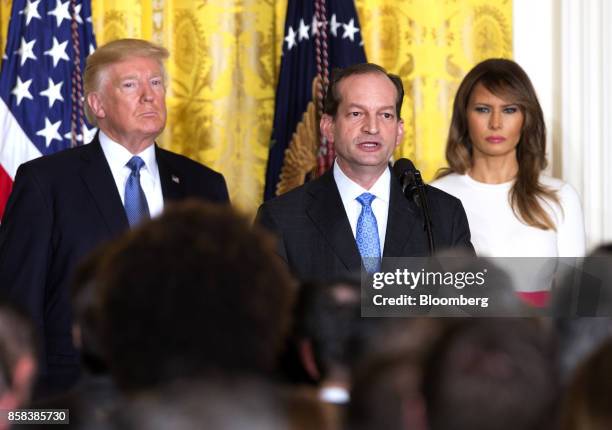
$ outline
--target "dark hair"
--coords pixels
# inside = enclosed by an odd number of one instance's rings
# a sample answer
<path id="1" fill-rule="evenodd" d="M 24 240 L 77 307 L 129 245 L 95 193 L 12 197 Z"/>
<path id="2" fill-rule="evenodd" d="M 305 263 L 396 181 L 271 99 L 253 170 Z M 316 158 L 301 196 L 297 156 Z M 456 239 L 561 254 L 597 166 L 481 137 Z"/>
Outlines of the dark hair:
<path id="1" fill-rule="evenodd" d="M 536 320 L 522 319 L 471 319 L 452 327 L 438 341 L 427 361 L 422 386 L 430 429 L 437 430 L 469 429 L 474 430 L 495 428 L 500 430 L 511 429 L 537 430 L 548 428 L 554 419 L 558 381 L 552 345 L 544 329 Z"/>
<path id="2" fill-rule="evenodd" d="M 0 394 L 4 394 L 6 391 L 14 388 L 14 373 L 19 359 L 25 356 L 30 356 L 35 360 L 38 353 L 38 339 L 33 322 L 26 312 L 23 309 L 3 295 L 0 295 Z"/>
<path id="3" fill-rule="evenodd" d="M 384 68 L 376 64 L 370 63 L 361 63 L 352 65 L 341 69 L 337 68 L 332 71 L 331 78 L 325 97 L 324 102 L 323 112 L 333 117 L 335 117 L 339 105 L 341 101 L 341 97 L 338 91 L 338 84 L 344 79 L 353 75 L 359 75 L 375 73 L 379 73 L 388 77 L 393 84 L 397 91 L 396 102 L 396 114 L 399 119 L 401 116 L 401 110 L 404 94 L 404 90 L 402 81 L 400 77 L 396 75 L 388 73 Z"/>
<path id="4" fill-rule="evenodd" d="M 449 166 L 439 171 L 438 178 L 451 173 L 465 174 L 472 165 L 472 143 L 469 136 L 467 113 L 467 107 L 472 93 L 477 84 L 482 84 L 487 90 L 496 95 L 507 99 L 518 105 L 524 117 L 520 140 L 516 151 L 519 171 L 515 182 L 510 192 L 510 204 L 517 218 L 528 225 L 545 230 L 556 229 L 554 222 L 544 209 L 539 199 L 546 198 L 558 204 L 559 200 L 556 192 L 539 183 L 539 174 L 547 165 L 545 150 L 546 142 L 546 130 L 542 111 L 532 84 L 526 73 L 516 62 L 506 59 L 488 59 L 478 64 L 468 72 L 461 83 L 454 100 L 452 117 L 446 147 L 446 159 Z"/>
<path id="5" fill-rule="evenodd" d="M 581 364 L 575 375 L 567 393 L 563 409 L 563 416 L 561 429 L 566 430 L 600 430 L 612 428 L 612 412 L 609 407 L 609 399 L 612 394 L 612 384 L 609 379 L 612 372 L 612 340 L 609 339 L 593 354 Z"/>
<path id="6" fill-rule="evenodd" d="M 407 348 L 393 352 L 374 355 L 368 360 L 358 366 L 353 375 L 351 394 L 351 400 L 348 407 L 347 420 L 348 428 L 355 430 L 384 429 L 395 429 L 412 428 L 407 426 L 407 417 L 412 416 L 411 403 L 419 397 L 419 390 L 421 374 L 422 358 L 417 351 Z"/>
<path id="7" fill-rule="evenodd" d="M 108 367 L 104 355 L 100 332 L 100 316 L 96 304 L 98 283 L 96 277 L 100 264 L 111 244 L 105 242 L 90 252 L 86 258 L 81 261 L 74 272 L 71 288 L 71 301 L 73 312 L 73 326 L 79 327 L 80 339 L 79 349 L 81 364 L 87 371 L 93 374 L 103 374 L 108 373 Z"/>
<path id="8" fill-rule="evenodd" d="M 423 402 L 420 389 L 421 385 L 423 361 L 434 343 L 448 324 L 454 324 L 453 318 L 382 318 L 368 345 L 369 355 L 354 366 L 350 399 L 347 416 L 347 427 L 353 430 L 423 428 L 419 424 L 423 417 Z M 377 318 L 365 318 L 371 320 Z"/>
<path id="9" fill-rule="evenodd" d="M 230 208 L 192 201 L 166 207 L 162 216 L 145 224 L 118 240 L 108 252 L 99 269 L 103 338 L 108 355 L 110 368 L 122 389 L 132 391 L 151 387 L 179 379 L 199 377 L 218 372 L 222 374 L 258 374 L 270 372 L 276 364 L 277 355 L 287 332 L 294 295 L 294 285 L 287 268 L 276 254 L 274 239 L 258 227 L 251 228 L 250 222 Z"/>
<path id="10" fill-rule="evenodd" d="M 348 369 L 355 358 L 354 350 L 359 340 L 359 329 L 361 325 L 361 300 L 360 283 L 353 280 L 346 280 L 325 284 L 318 284 L 314 283 L 306 284 L 300 289 L 297 302 L 295 319 L 297 337 L 309 339 L 312 343 L 315 359 L 323 378 L 327 377 L 330 370 L 334 367 Z"/>

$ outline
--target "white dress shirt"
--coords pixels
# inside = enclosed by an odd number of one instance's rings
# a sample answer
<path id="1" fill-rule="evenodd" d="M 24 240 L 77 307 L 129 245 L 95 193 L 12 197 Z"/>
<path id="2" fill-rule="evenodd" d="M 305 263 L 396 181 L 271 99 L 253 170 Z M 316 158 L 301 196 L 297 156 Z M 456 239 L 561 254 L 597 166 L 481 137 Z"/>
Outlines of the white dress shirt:
<path id="1" fill-rule="evenodd" d="M 363 206 L 355 199 L 362 194 L 367 192 L 376 196 L 371 205 L 377 223 L 381 255 L 383 254 L 388 216 L 390 189 L 390 183 L 391 177 L 389 168 L 385 169 L 383 173 L 369 190 L 365 189 L 346 176 L 339 166 L 335 161 L 333 169 L 334 179 L 338 188 L 352 231 L 354 238 L 356 235 L 357 222 Z"/>
<path id="2" fill-rule="evenodd" d="M 100 130 L 99 139 L 103 152 L 108 163 L 123 204 L 124 200 L 125 186 L 128 178 L 131 173 L 131 169 L 126 165 L 131 158 L 135 155 L 139 156 L 145 164 L 140 171 L 140 183 L 146 197 L 149 209 L 149 213 L 152 218 L 161 214 L 163 207 L 163 197 L 158 167 L 155 154 L 155 145 L 151 145 L 138 154 L 132 154 L 122 145 L 114 141 Z"/>

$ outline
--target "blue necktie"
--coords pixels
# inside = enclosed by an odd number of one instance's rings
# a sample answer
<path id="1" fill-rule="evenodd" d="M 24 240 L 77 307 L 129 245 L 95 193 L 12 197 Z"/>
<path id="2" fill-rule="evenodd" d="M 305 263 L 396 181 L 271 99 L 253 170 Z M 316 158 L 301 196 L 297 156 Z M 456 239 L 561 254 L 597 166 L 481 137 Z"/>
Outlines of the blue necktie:
<path id="1" fill-rule="evenodd" d="M 130 168 L 131 172 L 128 178 L 125 186 L 124 201 L 125 210 L 129 223 L 131 227 L 135 226 L 141 219 L 147 219 L 150 217 L 148 205 L 145 195 L 140 183 L 140 170 L 145 164 L 143 160 L 138 156 L 134 156 L 127 162 L 126 166 Z"/>
<path id="2" fill-rule="evenodd" d="M 380 259 L 381 255 L 377 223 L 376 219 L 371 207 L 372 202 L 376 196 L 369 193 L 363 193 L 355 199 L 363 206 L 357 222 L 356 233 L 356 240 L 358 248 L 363 260 L 364 267 L 369 274 L 380 270 Z"/>

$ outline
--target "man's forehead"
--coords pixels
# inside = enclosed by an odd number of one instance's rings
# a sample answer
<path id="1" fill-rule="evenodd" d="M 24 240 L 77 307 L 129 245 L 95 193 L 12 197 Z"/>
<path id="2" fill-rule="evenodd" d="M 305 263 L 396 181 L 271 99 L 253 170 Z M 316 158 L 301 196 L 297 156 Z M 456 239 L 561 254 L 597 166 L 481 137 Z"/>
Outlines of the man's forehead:
<path id="1" fill-rule="evenodd" d="M 358 80 L 363 81 L 374 81 L 385 82 L 389 85 L 394 87 L 393 83 L 389 77 L 385 74 L 381 72 L 377 71 L 368 71 L 361 73 L 355 73 L 345 77 L 339 81 L 339 85 L 343 84 L 347 82 L 353 82 Z"/>
<path id="2" fill-rule="evenodd" d="M 390 105 L 394 107 L 397 97 L 397 89 L 389 77 L 381 72 L 369 72 L 351 75 L 338 82 L 337 89 L 341 102 L 353 104 L 360 101 L 369 102 L 369 95 L 374 96 L 382 95 L 386 92 L 390 92 L 392 96 L 390 99 Z M 364 99 L 367 95 L 368 99 Z"/>
<path id="3" fill-rule="evenodd" d="M 148 76 L 163 76 L 163 69 L 161 64 L 157 60 L 145 57 L 136 57 L 134 58 L 129 58 L 112 64 L 108 67 L 115 77 L 122 79 L 132 77 L 138 77 L 143 75 Z"/>

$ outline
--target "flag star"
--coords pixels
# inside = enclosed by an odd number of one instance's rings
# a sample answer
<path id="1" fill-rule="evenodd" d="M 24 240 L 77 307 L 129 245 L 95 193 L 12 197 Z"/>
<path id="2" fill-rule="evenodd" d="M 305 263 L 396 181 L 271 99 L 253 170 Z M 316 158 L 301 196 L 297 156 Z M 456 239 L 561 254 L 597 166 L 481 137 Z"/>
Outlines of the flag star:
<path id="1" fill-rule="evenodd" d="M 352 41 L 354 41 L 354 36 L 359 30 L 358 28 L 354 26 L 354 19 L 351 19 L 348 24 L 342 24 L 344 28 L 344 32 L 342 37 L 343 39 L 348 37 Z"/>
<path id="2" fill-rule="evenodd" d="M 11 92 L 11 94 L 15 95 L 17 99 L 17 106 L 19 106 L 23 98 L 27 98 L 33 100 L 32 94 L 30 93 L 29 88 L 32 82 L 32 78 L 24 82 L 17 75 L 17 81 L 15 86 Z"/>
<path id="3" fill-rule="evenodd" d="M 288 50 L 291 50 L 293 46 L 297 46 L 296 39 L 296 34 L 290 25 L 288 32 L 288 33 L 284 40 L 288 43 Z"/>
<path id="4" fill-rule="evenodd" d="M 56 0 L 56 6 L 54 10 L 48 12 L 48 15 L 52 15 L 56 17 L 56 26 L 59 28 L 63 22 L 64 19 L 70 21 L 71 17 L 69 12 L 70 0 L 63 3 L 59 0 Z"/>
<path id="5" fill-rule="evenodd" d="M 83 142 L 83 135 L 85 138 L 84 143 L 86 144 L 91 142 L 91 141 L 95 135 L 98 129 L 96 127 L 92 127 L 90 130 L 85 123 L 84 125 L 83 123 L 82 132 L 83 133 L 77 134 L 76 139 L 79 142 Z M 72 132 L 70 131 L 63 135 L 66 140 L 71 140 L 72 138 Z"/>
<path id="6" fill-rule="evenodd" d="M 26 5 L 23 10 L 20 11 L 19 14 L 24 15 L 26 15 L 26 27 L 30 22 L 32 18 L 36 18 L 41 19 L 41 17 L 39 14 L 38 10 L 38 6 L 40 2 L 40 0 L 31 1 L 29 0 L 28 1 Z"/>
<path id="7" fill-rule="evenodd" d="M 36 42 L 36 38 L 28 42 L 25 41 L 25 38 L 22 37 L 21 41 L 21 45 L 17 53 L 17 54 L 21 56 L 21 66 L 23 66 L 27 59 L 31 59 L 35 60 L 38 58 L 33 54 L 34 45 Z"/>
<path id="8" fill-rule="evenodd" d="M 64 60 L 69 61 L 69 57 L 66 53 L 66 47 L 68 40 L 65 41 L 60 44 L 55 36 L 53 38 L 53 45 L 51 49 L 44 52 L 45 55 L 50 55 L 53 59 L 53 63 L 54 67 L 56 67 L 60 59 Z"/>
<path id="9" fill-rule="evenodd" d="M 300 19 L 299 27 L 298 31 L 299 35 L 299 41 L 301 41 L 304 39 L 309 39 L 309 30 L 310 26 L 305 25 L 303 19 Z"/>
<path id="10" fill-rule="evenodd" d="M 74 11 L 75 18 L 78 24 L 83 24 L 83 21 L 81 17 L 81 12 L 82 4 L 79 4 L 75 6 L 75 13 Z"/>
<path id="11" fill-rule="evenodd" d="M 45 90 L 40 92 L 40 95 L 43 96 L 48 97 L 49 107 L 50 109 L 56 101 L 59 100 L 63 102 L 64 101 L 63 97 L 61 93 L 61 89 L 64 82 L 60 81 L 56 85 L 51 78 L 48 78 L 48 88 Z"/>
<path id="12" fill-rule="evenodd" d="M 84 143 L 90 143 L 93 139 L 98 130 L 98 128 L 97 127 L 93 127 L 89 129 L 86 124 L 83 124 Z"/>
<path id="13" fill-rule="evenodd" d="M 46 146 L 48 148 L 53 140 L 57 140 L 62 141 L 62 136 L 58 132 L 59 128 L 61 124 L 61 119 L 55 123 L 51 123 L 48 118 L 45 118 L 45 127 L 36 133 L 37 136 L 41 136 L 45 138 Z"/>
<path id="14" fill-rule="evenodd" d="M 333 36 L 337 36 L 337 28 L 344 24 L 341 24 L 343 23 L 337 21 L 336 16 L 336 14 L 333 14 L 330 23 L 330 29 Z"/>

